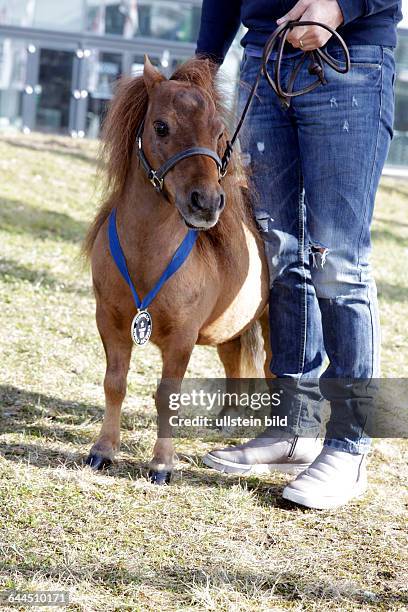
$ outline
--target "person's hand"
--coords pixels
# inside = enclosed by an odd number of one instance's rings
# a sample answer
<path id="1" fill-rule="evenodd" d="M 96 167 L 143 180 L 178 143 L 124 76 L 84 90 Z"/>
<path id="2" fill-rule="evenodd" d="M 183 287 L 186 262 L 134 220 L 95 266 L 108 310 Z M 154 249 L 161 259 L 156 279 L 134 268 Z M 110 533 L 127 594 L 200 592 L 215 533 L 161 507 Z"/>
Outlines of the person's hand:
<path id="1" fill-rule="evenodd" d="M 317 21 L 329 26 L 333 29 L 337 29 L 343 23 L 343 15 L 337 0 L 299 0 L 293 8 L 285 15 L 276 21 L 279 26 L 285 22 L 297 20 L 304 21 Z M 299 27 L 293 29 L 288 35 L 287 40 L 293 47 L 308 51 L 314 50 L 325 45 L 331 36 L 330 32 L 320 27 L 314 26 Z"/>

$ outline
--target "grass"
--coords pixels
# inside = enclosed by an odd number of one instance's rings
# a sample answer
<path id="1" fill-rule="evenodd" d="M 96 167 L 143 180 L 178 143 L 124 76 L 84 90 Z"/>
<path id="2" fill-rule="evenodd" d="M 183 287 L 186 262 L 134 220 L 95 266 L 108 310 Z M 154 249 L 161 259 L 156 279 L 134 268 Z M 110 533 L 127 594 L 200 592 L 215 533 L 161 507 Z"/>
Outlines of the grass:
<path id="1" fill-rule="evenodd" d="M 266 478 L 225 477 L 204 468 L 199 458 L 211 444 L 183 439 L 176 444 L 183 460 L 170 488 L 153 487 L 144 476 L 155 436 L 153 394 L 160 364 L 155 347 L 133 354 L 128 394 L 123 415 L 123 443 L 118 463 L 105 473 L 93 474 L 82 462 L 99 429 L 103 408 L 104 355 L 96 330 L 89 272 L 78 259 L 80 242 L 94 212 L 98 196 L 95 180 L 95 143 L 35 135 L 0 138 L 0 307 L 0 588 L 30 590 L 69 590 L 71 598 L 69 610 L 97 611 L 126 610 L 138 611 L 213 610 L 219 611 L 288 610 L 405 610 L 408 605 L 406 582 L 407 553 L 406 518 L 407 442 L 386 440 L 376 441 L 369 466 L 371 486 L 366 498 L 336 512 L 318 512 L 299 509 L 279 498 L 287 478 L 279 474 Z M 406 221 L 408 183 L 384 180 L 379 194 L 374 226 L 374 261 L 381 305 L 383 333 L 383 373 L 387 377 L 407 376 L 406 311 L 408 299 L 408 225 Z M 189 376 L 223 375 L 214 350 L 198 348 L 189 369 Z"/>

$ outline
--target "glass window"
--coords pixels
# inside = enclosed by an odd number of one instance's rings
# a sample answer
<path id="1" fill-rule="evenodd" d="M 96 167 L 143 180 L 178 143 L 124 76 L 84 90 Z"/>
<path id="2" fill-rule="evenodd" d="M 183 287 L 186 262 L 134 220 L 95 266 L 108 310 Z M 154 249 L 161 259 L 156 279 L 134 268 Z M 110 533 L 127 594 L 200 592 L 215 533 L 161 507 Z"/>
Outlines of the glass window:
<path id="1" fill-rule="evenodd" d="M 0 0 L 0 25 L 12 25 L 29 27 L 32 26 L 35 6 L 35 0 Z"/>
<path id="2" fill-rule="evenodd" d="M 4 39 L 0 38 L 0 128 L 16 127 L 20 128 L 22 124 L 22 103 L 23 95 L 26 79 L 26 72 L 27 54 L 25 42 L 8 38 Z"/>
<path id="3" fill-rule="evenodd" d="M 86 5 L 86 17 L 85 30 L 97 34 L 101 34 L 101 35 L 105 33 L 105 4 L 99 0 L 87 0 Z"/>
<path id="4" fill-rule="evenodd" d="M 87 31 L 100 35 L 107 34 L 130 38 L 139 36 L 185 42 L 195 42 L 198 35 L 201 10 L 198 0 L 191 3 L 171 0 L 0 0 L 0 25 L 11 25 L 77 32 Z"/>
<path id="5" fill-rule="evenodd" d="M 54 49 L 41 48 L 40 53 L 38 83 L 37 87 L 38 93 L 36 108 L 36 118 L 35 125 L 36 129 L 44 132 L 55 133 L 67 133 L 69 124 L 70 102 L 74 52 Z"/>
<path id="6" fill-rule="evenodd" d="M 86 0 L 86 30 L 100 34 L 108 34 L 122 36 L 129 38 L 140 36 L 194 43 L 198 35 L 201 11 L 200 6 L 191 6 L 184 2 L 179 2 L 168 0 L 104 0 Z"/>
<path id="7" fill-rule="evenodd" d="M 101 125 L 109 102 L 113 97 L 115 84 L 122 72 L 122 55 L 117 53 L 103 52 L 93 50 L 89 59 L 88 80 L 87 86 L 88 94 L 88 109 L 86 123 L 86 134 L 88 137 L 95 138 L 99 135 Z"/>
<path id="8" fill-rule="evenodd" d="M 199 25 L 200 21 L 200 7 L 196 6 L 189 6 L 184 3 L 168 1 L 157 1 L 153 2 L 144 0 L 138 3 L 139 9 L 139 18 L 135 35 L 145 36 L 169 40 L 174 40 L 184 42 L 195 42 L 198 36 Z"/>
<path id="9" fill-rule="evenodd" d="M 400 31 L 399 36 L 398 45 L 396 51 L 396 68 L 395 91 L 395 110 L 394 133 L 394 138 L 391 144 L 390 152 L 388 158 L 387 163 L 393 165 L 408 166 L 408 29 L 404 32 Z"/>
<path id="10" fill-rule="evenodd" d="M 137 28 L 138 16 L 138 0 L 86 0 L 86 20 L 85 29 L 96 34 L 108 34 L 122 36 L 126 38 L 132 38 Z"/>
<path id="11" fill-rule="evenodd" d="M 82 31 L 83 27 L 83 0 L 35 0 L 34 23 L 34 27 L 43 28 L 49 28 L 54 30 L 71 31 Z"/>

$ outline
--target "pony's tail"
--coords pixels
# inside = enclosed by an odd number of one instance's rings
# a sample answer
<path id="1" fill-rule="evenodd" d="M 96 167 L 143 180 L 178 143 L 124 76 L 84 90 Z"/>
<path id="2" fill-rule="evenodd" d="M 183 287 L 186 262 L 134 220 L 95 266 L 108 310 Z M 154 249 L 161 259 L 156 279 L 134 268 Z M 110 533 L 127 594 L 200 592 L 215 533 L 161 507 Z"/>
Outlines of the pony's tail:
<path id="1" fill-rule="evenodd" d="M 241 352 L 240 375 L 244 378 L 264 378 L 264 365 L 266 357 L 266 353 L 264 349 L 264 342 L 261 323 L 257 320 L 240 336 L 241 346 Z"/>

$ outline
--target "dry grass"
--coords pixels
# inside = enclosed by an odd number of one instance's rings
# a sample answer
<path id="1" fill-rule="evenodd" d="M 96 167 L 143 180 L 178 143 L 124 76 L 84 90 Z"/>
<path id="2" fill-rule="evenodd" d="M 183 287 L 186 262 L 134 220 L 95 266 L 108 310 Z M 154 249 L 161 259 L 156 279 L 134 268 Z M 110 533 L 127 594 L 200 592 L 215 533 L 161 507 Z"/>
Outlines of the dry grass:
<path id="1" fill-rule="evenodd" d="M 83 467 L 83 459 L 98 430 L 103 407 L 103 353 L 95 328 L 89 274 L 78 262 L 79 244 L 95 206 L 95 144 L 55 138 L 34 136 L 1 138 L 0 252 L 0 404 L 2 412 L 0 435 L 0 582 L 1 588 L 69 590 L 72 602 L 68 610 L 104 611 L 243 610 L 404 610 L 408 604 L 406 585 L 407 550 L 406 517 L 407 443 L 382 440 L 375 444 L 370 467 L 371 487 L 366 498 L 338 512 L 317 512 L 297 509 L 279 498 L 287 478 L 277 475 L 265 479 L 225 477 L 204 468 L 198 459 L 209 446 L 199 441 L 181 440 L 177 447 L 185 457 L 171 487 L 156 488 L 143 477 L 154 439 L 154 410 L 152 396 L 159 367 L 158 353 L 152 348 L 134 355 L 123 421 L 123 445 L 119 463 L 104 474 L 95 474 Z M 406 309 L 408 298 L 408 230 L 405 211 L 408 199 L 408 184 L 385 180 L 379 198 L 375 224 L 375 261 L 381 301 L 384 343 L 384 375 L 407 376 Z M 214 351 L 203 348 L 195 352 L 189 375 L 222 375 Z M 151 427 L 142 425 L 151 418 Z"/>

